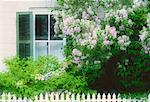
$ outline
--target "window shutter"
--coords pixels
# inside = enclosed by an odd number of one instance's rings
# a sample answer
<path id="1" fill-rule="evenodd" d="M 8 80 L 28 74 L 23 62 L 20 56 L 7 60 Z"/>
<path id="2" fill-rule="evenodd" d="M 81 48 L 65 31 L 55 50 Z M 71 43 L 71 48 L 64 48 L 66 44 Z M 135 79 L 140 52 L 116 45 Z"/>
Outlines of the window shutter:
<path id="1" fill-rule="evenodd" d="M 30 12 L 17 12 L 16 19 L 16 24 L 17 24 L 16 26 L 17 30 L 16 28 L 17 36 L 17 55 L 22 58 L 24 58 L 29 57 L 33 55 L 33 20 L 32 13 Z"/>

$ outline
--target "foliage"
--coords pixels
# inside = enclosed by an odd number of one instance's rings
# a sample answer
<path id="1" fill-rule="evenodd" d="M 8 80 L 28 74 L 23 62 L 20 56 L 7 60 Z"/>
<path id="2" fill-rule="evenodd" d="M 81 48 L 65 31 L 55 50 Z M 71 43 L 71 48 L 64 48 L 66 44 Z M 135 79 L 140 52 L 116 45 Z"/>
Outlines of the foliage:
<path id="1" fill-rule="evenodd" d="M 8 68 L 7 72 L 1 72 L 0 75 L 0 87 L 3 92 L 10 92 L 19 96 L 31 97 L 32 98 L 36 95 L 40 94 L 41 93 L 59 91 L 63 91 L 67 90 L 70 92 L 78 93 L 84 92 L 88 92 L 89 90 L 87 86 L 86 79 L 84 76 L 74 76 L 73 74 L 67 73 L 65 71 L 65 62 L 62 63 L 62 64 L 58 62 L 58 60 L 54 57 L 49 57 L 40 57 L 39 59 L 35 60 L 31 58 L 25 59 L 21 59 L 17 57 L 11 58 L 6 60 L 5 62 Z"/>
<path id="2" fill-rule="evenodd" d="M 144 91 L 150 90 L 148 89 L 149 83 L 149 78 L 145 79 L 144 77 L 145 75 L 149 77 L 149 73 L 150 67 L 149 68 L 150 50 L 150 14 L 146 3 L 141 0 L 128 0 L 131 2 L 126 2 L 126 0 L 100 0 L 94 1 L 86 0 L 85 3 L 80 3 L 83 1 L 77 0 L 64 0 L 61 2 L 64 10 L 61 21 L 62 26 L 61 30 L 63 34 L 67 39 L 67 44 L 64 49 L 65 55 L 70 58 L 72 63 L 69 71 L 71 71 L 74 66 L 78 67 L 79 73 L 88 77 L 88 82 L 94 81 L 97 77 L 101 77 L 103 74 L 103 68 L 106 63 L 110 60 L 116 57 L 118 58 L 115 64 L 116 69 L 117 69 L 116 73 L 120 80 L 120 83 L 123 87 L 128 89 L 133 88 L 139 88 Z M 59 13 L 60 15 L 63 13 Z"/>
<path id="3" fill-rule="evenodd" d="M 134 99 L 134 98 L 142 100 L 142 102 L 147 102 L 148 97 L 149 93 L 148 92 L 146 93 L 137 92 L 135 93 L 124 93 L 120 94 L 120 96 L 118 97 L 125 98 L 130 99 L 128 98 Z"/>

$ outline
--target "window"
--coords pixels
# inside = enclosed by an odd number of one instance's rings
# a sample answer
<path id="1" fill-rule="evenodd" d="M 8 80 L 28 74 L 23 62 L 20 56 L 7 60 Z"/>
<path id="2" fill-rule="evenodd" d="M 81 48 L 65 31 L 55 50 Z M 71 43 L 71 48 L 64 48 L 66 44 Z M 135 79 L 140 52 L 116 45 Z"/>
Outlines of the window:
<path id="1" fill-rule="evenodd" d="M 22 13 L 17 13 L 17 53 L 20 57 L 25 58 L 31 56 L 35 57 L 33 58 L 38 58 L 39 56 L 43 56 L 52 55 L 58 57 L 59 60 L 61 60 L 63 59 L 62 48 L 64 46 L 65 42 L 65 38 L 63 38 L 56 36 L 55 31 L 54 33 L 54 28 L 55 20 L 53 16 L 53 14 L 49 13 L 44 13 L 24 12 L 20 12 Z"/>

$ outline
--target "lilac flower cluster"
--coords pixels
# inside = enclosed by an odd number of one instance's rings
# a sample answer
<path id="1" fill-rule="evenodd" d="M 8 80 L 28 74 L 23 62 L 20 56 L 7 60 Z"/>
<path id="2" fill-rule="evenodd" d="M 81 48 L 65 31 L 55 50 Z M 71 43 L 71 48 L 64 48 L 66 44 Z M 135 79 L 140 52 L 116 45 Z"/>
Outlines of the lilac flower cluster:
<path id="1" fill-rule="evenodd" d="M 93 21 L 97 23 L 98 25 L 100 23 L 100 19 L 104 17 L 104 12 L 100 10 L 97 9 L 99 8 L 92 8 L 90 5 L 90 7 L 86 9 L 86 10 L 82 12 L 82 19 Z"/>
<path id="2" fill-rule="evenodd" d="M 120 50 L 126 50 L 126 49 L 130 44 L 131 42 L 128 36 L 124 35 L 120 36 L 117 38 L 119 46 L 120 46 Z"/>
<path id="3" fill-rule="evenodd" d="M 142 31 L 141 31 L 139 36 L 140 38 L 141 43 L 145 52 L 145 53 L 150 54 L 150 33 L 147 28 L 143 27 Z"/>
<path id="4" fill-rule="evenodd" d="M 79 25 L 80 21 L 79 19 L 75 19 L 74 17 L 65 17 L 63 18 L 62 29 L 63 33 L 66 37 L 66 35 L 74 36 L 74 34 L 76 31 L 78 34 L 81 30 Z"/>
<path id="5" fill-rule="evenodd" d="M 80 63 L 81 59 L 80 59 L 82 55 L 82 52 L 77 49 L 73 49 L 72 53 L 73 57 L 73 63 L 78 64 Z"/>

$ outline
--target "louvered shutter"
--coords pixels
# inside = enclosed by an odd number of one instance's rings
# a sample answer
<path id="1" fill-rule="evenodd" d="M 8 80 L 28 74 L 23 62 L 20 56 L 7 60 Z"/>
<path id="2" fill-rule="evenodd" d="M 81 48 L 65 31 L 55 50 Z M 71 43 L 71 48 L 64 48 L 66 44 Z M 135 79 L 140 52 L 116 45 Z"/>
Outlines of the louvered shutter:
<path id="1" fill-rule="evenodd" d="M 30 12 L 18 12 L 16 16 L 17 26 L 16 25 L 17 29 L 16 28 L 17 36 L 17 55 L 22 58 L 24 58 L 29 57 L 33 55 L 33 20 L 32 13 Z"/>

